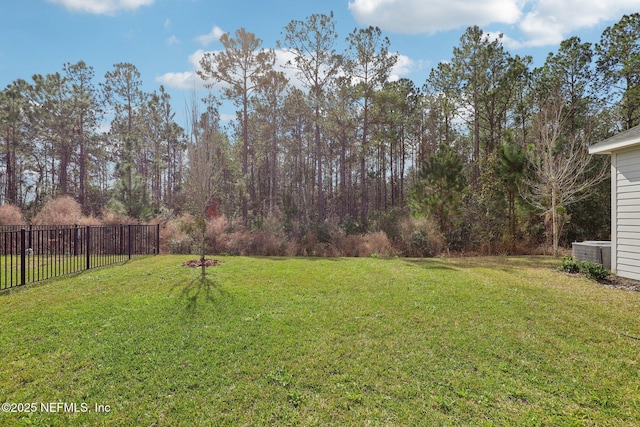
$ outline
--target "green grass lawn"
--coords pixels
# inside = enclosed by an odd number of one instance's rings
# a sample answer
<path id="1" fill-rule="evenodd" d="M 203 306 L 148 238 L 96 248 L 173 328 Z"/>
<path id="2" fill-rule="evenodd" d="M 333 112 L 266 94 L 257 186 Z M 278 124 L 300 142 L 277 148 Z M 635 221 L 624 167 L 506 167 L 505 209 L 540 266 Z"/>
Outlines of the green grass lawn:
<path id="1" fill-rule="evenodd" d="M 73 255 L 63 255 L 52 254 L 48 255 L 34 255 L 26 257 L 25 266 L 25 275 L 26 283 L 32 283 L 51 278 L 87 270 L 87 258 L 85 254 L 75 256 Z M 0 255 L 0 291 L 13 287 L 20 286 L 21 276 L 21 255 Z M 91 255 L 89 259 L 90 268 L 95 268 L 118 263 L 123 262 L 127 260 L 127 255 Z"/>
<path id="2" fill-rule="evenodd" d="M 0 425 L 134 425 L 182 426 L 205 425 L 336 425 L 587 426 L 635 426 L 640 424 L 640 339 L 640 293 L 604 288 L 592 281 L 558 272 L 559 261 L 547 258 L 397 259 L 305 259 L 222 257 L 220 266 L 208 268 L 208 282 L 198 281 L 199 271 L 180 266 L 189 257 L 157 256 L 0 293 L 0 403 L 37 405 L 31 413 L 0 413 Z"/>

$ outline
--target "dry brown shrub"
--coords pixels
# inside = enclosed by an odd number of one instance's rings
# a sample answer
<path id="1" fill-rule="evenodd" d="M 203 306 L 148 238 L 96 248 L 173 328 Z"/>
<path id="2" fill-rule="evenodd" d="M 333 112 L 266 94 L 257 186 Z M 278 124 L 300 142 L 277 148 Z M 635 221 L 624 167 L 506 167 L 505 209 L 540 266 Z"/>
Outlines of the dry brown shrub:
<path id="1" fill-rule="evenodd" d="M 225 243 L 225 233 L 229 225 L 228 221 L 224 215 L 208 220 L 206 227 L 206 236 L 207 252 L 215 254 L 228 252 Z"/>
<path id="2" fill-rule="evenodd" d="M 331 256 L 360 257 L 379 256 L 385 257 L 393 256 L 396 252 L 391 242 L 384 231 L 371 232 L 373 233 L 350 235 L 346 235 L 343 233 L 337 233 L 333 235 L 332 247 L 334 251 Z"/>
<path id="3" fill-rule="evenodd" d="M 298 242 L 294 239 L 292 239 L 287 241 L 287 245 L 285 249 L 285 254 L 283 255 L 290 256 L 299 256 L 300 254 L 300 246 Z"/>
<path id="4" fill-rule="evenodd" d="M 71 225 L 78 224 L 82 221 L 83 217 L 81 206 L 77 201 L 70 196 L 64 196 L 57 197 L 47 202 L 34 218 L 32 223 L 40 225 Z"/>
<path id="5" fill-rule="evenodd" d="M 196 219 L 192 214 L 184 213 L 178 217 L 170 220 L 158 219 L 151 221 L 152 224 L 160 224 L 160 253 L 185 254 L 190 254 L 200 250 L 199 244 L 201 237 L 201 231 L 198 227 Z"/>
<path id="6" fill-rule="evenodd" d="M 353 234 L 347 235 L 343 233 L 335 233 L 332 237 L 332 242 L 336 252 L 339 256 L 352 257 L 366 256 L 362 253 L 365 243 L 364 235 L 355 235 Z"/>
<path id="7" fill-rule="evenodd" d="M 439 232 L 437 227 L 433 222 L 426 218 L 417 219 L 409 217 L 400 222 L 398 229 L 399 233 L 399 237 L 396 243 L 396 249 L 404 255 L 412 257 L 423 257 L 439 255 L 446 249 L 446 242 Z"/>
<path id="8" fill-rule="evenodd" d="M 308 232 L 301 236 L 298 241 L 298 255 L 303 256 L 316 256 L 316 249 L 319 244 L 318 239 L 316 233 Z"/>
<path id="9" fill-rule="evenodd" d="M 261 230 L 254 237 L 254 245 L 258 255 L 269 256 L 281 256 L 287 253 L 288 239 L 284 231 L 282 223 L 282 215 L 277 206 L 273 211 L 273 212 L 266 216 L 263 222 Z"/>
<path id="10" fill-rule="evenodd" d="M 92 215 L 88 216 L 84 216 L 80 218 L 77 224 L 77 225 L 84 226 L 98 226 L 103 225 L 102 221 L 98 218 Z"/>
<path id="11" fill-rule="evenodd" d="M 318 257 L 336 257 L 340 256 L 340 255 L 333 245 L 328 243 L 319 242 L 311 248 L 311 256 Z"/>
<path id="12" fill-rule="evenodd" d="M 361 255 L 366 256 L 377 255 L 386 257 L 394 255 L 394 250 L 392 245 L 385 232 L 383 231 L 376 231 L 378 232 L 369 233 L 364 236 L 363 254 Z"/>
<path id="13" fill-rule="evenodd" d="M 276 206 L 271 213 L 267 214 L 262 222 L 261 230 L 268 234 L 275 236 L 281 236 L 284 234 L 283 225 L 283 216 L 278 207 Z"/>
<path id="14" fill-rule="evenodd" d="M 160 241 L 160 253 L 171 253 L 170 248 L 170 242 L 177 230 L 174 222 L 170 220 L 162 224 L 161 225 L 159 233 Z"/>
<path id="15" fill-rule="evenodd" d="M 277 209 L 273 214 L 264 218 L 259 229 L 249 231 L 245 227 L 238 225 L 234 226 L 223 216 L 212 219 L 207 223 L 207 248 L 212 253 L 226 253 L 234 255 L 280 256 L 291 253 L 291 247 L 282 227 L 279 213 Z"/>
<path id="16" fill-rule="evenodd" d="M 5 204 L 0 206 L 0 225 L 24 225 L 26 222 L 24 217 L 21 211 L 17 206 L 9 204 Z"/>
<path id="17" fill-rule="evenodd" d="M 249 231 L 242 229 L 229 233 L 224 233 L 217 237 L 216 244 L 219 253 L 228 253 L 232 255 L 255 256 L 279 256 L 284 255 L 288 252 L 287 239 L 283 236 L 276 236 L 260 230 Z"/>
<path id="18" fill-rule="evenodd" d="M 231 233 L 227 233 L 222 236 L 222 241 L 226 250 L 226 252 L 232 255 L 248 255 L 248 248 L 251 242 L 251 238 L 250 233 L 245 230 L 239 230 Z"/>
<path id="19" fill-rule="evenodd" d="M 216 236 L 223 234 L 229 227 L 229 223 L 224 215 L 222 215 L 215 218 L 210 219 L 207 225 L 207 233 Z"/>
<path id="20" fill-rule="evenodd" d="M 259 230 L 255 230 L 250 233 L 250 241 L 249 246 L 247 249 L 248 255 L 269 256 L 280 256 L 286 253 L 287 244 L 286 237 L 282 234 L 274 234 Z"/>
<path id="21" fill-rule="evenodd" d="M 190 254 L 192 250 L 193 240 L 186 232 L 181 229 L 181 224 L 176 220 L 170 220 L 161 225 L 160 230 L 160 253 L 186 254 Z"/>
<path id="22" fill-rule="evenodd" d="M 201 231 L 198 227 L 197 220 L 194 216 L 188 213 L 183 213 L 178 217 L 174 220 L 179 229 L 185 233 L 191 236 L 200 235 Z"/>
<path id="23" fill-rule="evenodd" d="M 133 218 L 123 215 L 111 210 L 104 209 L 101 216 L 101 220 L 104 225 L 119 225 L 138 224 L 139 222 Z"/>

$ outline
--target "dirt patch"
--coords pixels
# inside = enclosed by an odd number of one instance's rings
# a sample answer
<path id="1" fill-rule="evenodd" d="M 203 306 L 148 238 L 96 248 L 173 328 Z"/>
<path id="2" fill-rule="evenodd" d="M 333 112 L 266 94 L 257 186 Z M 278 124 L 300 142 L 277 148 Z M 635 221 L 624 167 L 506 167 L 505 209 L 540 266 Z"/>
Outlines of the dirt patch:
<path id="1" fill-rule="evenodd" d="M 640 282 L 629 279 L 624 278 L 613 275 L 609 275 L 608 277 L 603 280 L 598 282 L 599 283 L 606 287 L 628 290 L 629 291 L 640 292 Z"/>
<path id="2" fill-rule="evenodd" d="M 182 266 L 185 266 L 193 268 L 202 267 L 203 263 L 201 259 L 194 259 L 196 260 L 191 260 L 183 262 Z M 207 267 L 215 266 L 219 265 L 219 261 L 215 259 L 205 259 L 204 262 L 204 266 Z"/>

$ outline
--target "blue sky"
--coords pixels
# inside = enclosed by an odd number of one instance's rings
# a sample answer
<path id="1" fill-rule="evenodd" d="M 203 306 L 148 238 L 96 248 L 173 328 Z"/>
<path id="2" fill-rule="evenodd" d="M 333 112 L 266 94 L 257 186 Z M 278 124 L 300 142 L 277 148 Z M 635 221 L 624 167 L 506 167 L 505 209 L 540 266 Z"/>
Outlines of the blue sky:
<path id="1" fill-rule="evenodd" d="M 45 74 L 61 71 L 63 64 L 83 60 L 95 69 L 97 83 L 117 62 L 131 62 L 141 73 L 145 91 L 153 91 L 162 84 L 172 96 L 175 111 L 182 112 L 194 86 L 201 89 L 202 85 L 195 77 L 198 60 L 204 52 L 220 50 L 221 46 L 217 39 L 223 32 L 233 32 L 242 27 L 264 40 L 263 46 L 274 49 L 284 27 L 293 19 L 302 20 L 314 13 L 334 13 L 341 42 L 355 27 L 378 26 L 391 41 L 391 50 L 400 54 L 400 61 L 393 74 L 394 78 L 409 77 L 419 86 L 423 84 L 431 68 L 440 61 L 449 60 L 467 26 L 478 25 L 486 32 L 494 34 L 503 33 L 505 46 L 512 55 L 533 55 L 536 65 L 542 64 L 547 54 L 556 50 L 562 40 L 575 35 L 587 42 L 598 43 L 602 31 L 619 20 L 624 13 L 640 12 L 640 0 L 231 0 L 4 0 L 0 6 L 0 89 L 20 78 L 29 80 L 34 73 Z"/>

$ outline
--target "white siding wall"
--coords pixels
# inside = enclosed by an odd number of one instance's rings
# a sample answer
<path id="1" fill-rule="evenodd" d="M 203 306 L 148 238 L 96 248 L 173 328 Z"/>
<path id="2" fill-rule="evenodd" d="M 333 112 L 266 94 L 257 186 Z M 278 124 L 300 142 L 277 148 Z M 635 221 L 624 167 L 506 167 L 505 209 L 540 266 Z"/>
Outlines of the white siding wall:
<path id="1" fill-rule="evenodd" d="M 612 264 L 614 272 L 619 276 L 640 280 L 640 149 L 637 148 L 633 150 L 615 153 L 612 157 L 612 167 L 615 171 L 615 179 L 612 179 L 613 218 L 612 241 Z"/>

